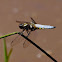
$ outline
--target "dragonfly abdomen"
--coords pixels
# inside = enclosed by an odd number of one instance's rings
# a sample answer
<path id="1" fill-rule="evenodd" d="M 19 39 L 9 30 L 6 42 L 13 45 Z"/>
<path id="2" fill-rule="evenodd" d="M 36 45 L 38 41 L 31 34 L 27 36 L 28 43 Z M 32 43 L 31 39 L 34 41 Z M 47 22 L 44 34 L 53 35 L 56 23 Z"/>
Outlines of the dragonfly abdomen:
<path id="1" fill-rule="evenodd" d="M 51 29 L 56 28 L 56 27 L 48 25 L 47 25 L 35 24 L 35 28 L 36 27 L 39 29 Z"/>

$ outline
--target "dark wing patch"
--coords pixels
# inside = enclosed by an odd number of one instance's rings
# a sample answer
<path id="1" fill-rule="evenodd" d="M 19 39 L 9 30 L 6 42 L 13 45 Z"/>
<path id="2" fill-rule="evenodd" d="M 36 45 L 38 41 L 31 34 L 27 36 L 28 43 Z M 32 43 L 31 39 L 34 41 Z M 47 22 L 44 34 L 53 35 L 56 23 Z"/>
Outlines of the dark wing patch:
<path id="1" fill-rule="evenodd" d="M 16 22 L 22 24 L 26 22 L 24 21 L 17 21 L 16 19 Z"/>
<path id="2" fill-rule="evenodd" d="M 26 23 L 30 23 L 31 22 L 22 21 L 18 21 L 16 20 L 17 23 L 22 24 Z"/>

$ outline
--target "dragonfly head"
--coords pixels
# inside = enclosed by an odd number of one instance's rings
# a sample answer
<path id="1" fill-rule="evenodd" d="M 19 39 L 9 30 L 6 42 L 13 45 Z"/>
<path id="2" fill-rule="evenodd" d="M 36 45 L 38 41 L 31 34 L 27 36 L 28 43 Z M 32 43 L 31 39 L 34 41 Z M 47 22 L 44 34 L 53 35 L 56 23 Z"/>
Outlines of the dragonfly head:
<path id="1" fill-rule="evenodd" d="M 21 25 L 20 23 L 19 28 L 22 29 L 24 28 L 22 23 Z"/>

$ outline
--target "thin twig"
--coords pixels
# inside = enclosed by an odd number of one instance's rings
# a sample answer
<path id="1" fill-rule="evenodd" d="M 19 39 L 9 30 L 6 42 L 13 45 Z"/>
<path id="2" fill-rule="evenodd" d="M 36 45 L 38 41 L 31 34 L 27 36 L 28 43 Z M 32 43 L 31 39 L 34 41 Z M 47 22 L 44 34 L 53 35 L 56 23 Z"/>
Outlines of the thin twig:
<path id="1" fill-rule="evenodd" d="M 14 33 L 7 34 L 0 37 L 0 39 L 13 35 L 20 33 L 18 32 L 12 32 Z"/>

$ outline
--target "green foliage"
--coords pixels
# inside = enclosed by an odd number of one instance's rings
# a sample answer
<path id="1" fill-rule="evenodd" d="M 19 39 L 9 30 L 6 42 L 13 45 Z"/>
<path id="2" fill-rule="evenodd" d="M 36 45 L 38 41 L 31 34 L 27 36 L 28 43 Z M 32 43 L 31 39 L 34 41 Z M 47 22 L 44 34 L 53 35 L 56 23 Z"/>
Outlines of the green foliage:
<path id="1" fill-rule="evenodd" d="M 8 62 L 10 58 L 11 53 L 12 53 L 13 48 L 10 49 L 9 54 L 7 53 L 7 49 L 6 42 L 5 38 L 12 35 L 18 34 L 20 32 L 12 32 L 14 33 L 7 34 L 0 37 L 0 39 L 4 38 L 3 39 L 4 50 L 4 58 L 5 62 Z"/>
<path id="2" fill-rule="evenodd" d="M 7 62 L 8 62 L 13 49 L 11 48 L 8 55 L 7 50 L 6 42 L 5 38 L 3 38 L 3 42 L 4 48 L 4 61 Z"/>

